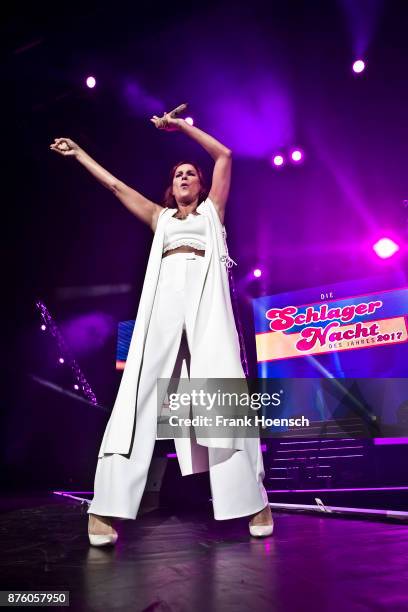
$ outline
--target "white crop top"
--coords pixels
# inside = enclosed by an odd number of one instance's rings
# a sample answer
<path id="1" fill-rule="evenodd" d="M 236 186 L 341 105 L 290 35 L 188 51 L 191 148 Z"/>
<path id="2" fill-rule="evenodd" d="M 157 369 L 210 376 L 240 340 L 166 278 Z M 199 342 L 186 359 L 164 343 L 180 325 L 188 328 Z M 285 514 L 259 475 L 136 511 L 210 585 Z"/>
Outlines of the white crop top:
<path id="1" fill-rule="evenodd" d="M 198 250 L 205 250 L 206 244 L 206 232 L 205 219 L 203 215 L 190 213 L 185 219 L 178 219 L 173 216 L 168 221 L 165 228 L 163 247 L 163 253 L 169 250 L 182 246 L 190 246 Z"/>

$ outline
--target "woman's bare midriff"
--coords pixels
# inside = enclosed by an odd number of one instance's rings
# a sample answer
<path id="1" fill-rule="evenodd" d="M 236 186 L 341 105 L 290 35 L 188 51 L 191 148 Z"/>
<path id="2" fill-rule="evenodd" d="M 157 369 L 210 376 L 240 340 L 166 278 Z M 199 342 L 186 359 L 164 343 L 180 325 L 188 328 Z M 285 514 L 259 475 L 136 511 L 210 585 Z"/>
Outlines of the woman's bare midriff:
<path id="1" fill-rule="evenodd" d="M 177 253 L 190 253 L 188 252 L 194 253 L 200 256 L 204 256 L 205 255 L 205 251 L 203 250 L 199 250 L 189 246 L 181 246 L 174 249 L 171 249 L 162 254 L 162 258 Z"/>

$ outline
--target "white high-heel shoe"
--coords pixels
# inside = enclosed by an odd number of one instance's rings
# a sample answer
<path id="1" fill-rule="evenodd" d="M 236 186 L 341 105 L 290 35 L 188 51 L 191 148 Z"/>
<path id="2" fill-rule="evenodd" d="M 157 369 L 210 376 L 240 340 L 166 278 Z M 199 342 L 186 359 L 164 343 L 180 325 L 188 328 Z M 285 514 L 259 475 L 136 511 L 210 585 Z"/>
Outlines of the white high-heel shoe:
<path id="1" fill-rule="evenodd" d="M 114 545 L 118 539 L 118 535 L 116 532 L 113 534 L 100 535 L 98 534 L 92 534 L 88 533 L 89 541 L 92 546 L 99 546 Z"/>
<path id="2" fill-rule="evenodd" d="M 272 514 L 271 516 L 271 524 L 263 525 L 251 525 L 251 523 L 249 523 L 249 527 L 250 535 L 254 537 L 266 537 L 272 535 L 274 527 L 274 524 Z"/>
<path id="3" fill-rule="evenodd" d="M 272 535 L 274 526 L 273 521 L 271 525 L 249 525 L 249 527 L 250 535 L 254 537 L 266 537 Z"/>
<path id="4" fill-rule="evenodd" d="M 89 541 L 92 546 L 99 546 L 114 545 L 118 538 L 118 533 L 112 528 L 114 533 L 106 534 L 95 534 L 89 533 L 89 526 L 88 527 L 88 533 Z M 89 521 L 88 524 L 89 525 Z"/>

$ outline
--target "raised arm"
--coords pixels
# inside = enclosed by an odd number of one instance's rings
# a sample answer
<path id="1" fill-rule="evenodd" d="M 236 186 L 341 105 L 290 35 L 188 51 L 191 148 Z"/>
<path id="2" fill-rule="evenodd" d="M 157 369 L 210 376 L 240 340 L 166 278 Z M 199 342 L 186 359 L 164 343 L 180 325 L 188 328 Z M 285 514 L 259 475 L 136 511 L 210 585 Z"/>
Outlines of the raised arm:
<path id="1" fill-rule="evenodd" d="M 218 212 L 221 222 L 224 223 L 225 209 L 229 193 L 231 177 L 232 157 L 232 151 L 214 138 L 199 128 L 190 125 L 183 119 L 173 116 L 185 109 L 187 105 L 182 105 L 170 113 L 165 113 L 162 118 L 155 116 L 150 120 L 160 129 L 171 131 L 180 131 L 184 133 L 200 144 L 210 155 L 214 159 L 215 163 L 213 171 L 212 182 L 209 197 L 213 202 Z"/>
<path id="2" fill-rule="evenodd" d="M 138 192 L 121 181 L 111 174 L 91 157 L 73 141 L 67 138 L 56 138 L 50 148 L 61 155 L 74 157 L 80 163 L 106 188 L 110 190 L 121 202 L 127 208 L 137 217 L 155 231 L 159 215 L 163 208 L 148 199 Z"/>

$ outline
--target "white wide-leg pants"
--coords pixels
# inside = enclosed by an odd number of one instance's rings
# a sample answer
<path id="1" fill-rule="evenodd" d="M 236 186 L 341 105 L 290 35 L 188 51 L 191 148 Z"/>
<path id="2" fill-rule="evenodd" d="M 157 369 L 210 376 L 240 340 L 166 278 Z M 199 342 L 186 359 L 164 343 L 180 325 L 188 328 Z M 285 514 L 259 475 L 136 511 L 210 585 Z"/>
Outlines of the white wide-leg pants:
<path id="1" fill-rule="evenodd" d="M 185 329 L 188 345 L 191 337 L 191 327 L 192 299 L 199 287 L 200 273 L 204 258 L 193 253 L 176 253 L 163 258 L 145 348 L 139 383 L 136 418 L 131 448 L 129 455 L 108 454 L 98 459 L 94 487 L 94 496 L 87 513 L 135 520 L 145 487 L 157 433 L 157 379 L 181 375 L 175 370 L 182 354 L 182 334 Z M 267 506 L 268 500 L 263 484 L 264 470 L 260 442 L 258 438 L 247 438 L 245 450 L 233 452 L 219 448 L 208 448 L 208 461 L 214 516 L 218 520 L 228 519 L 255 514 Z"/>

